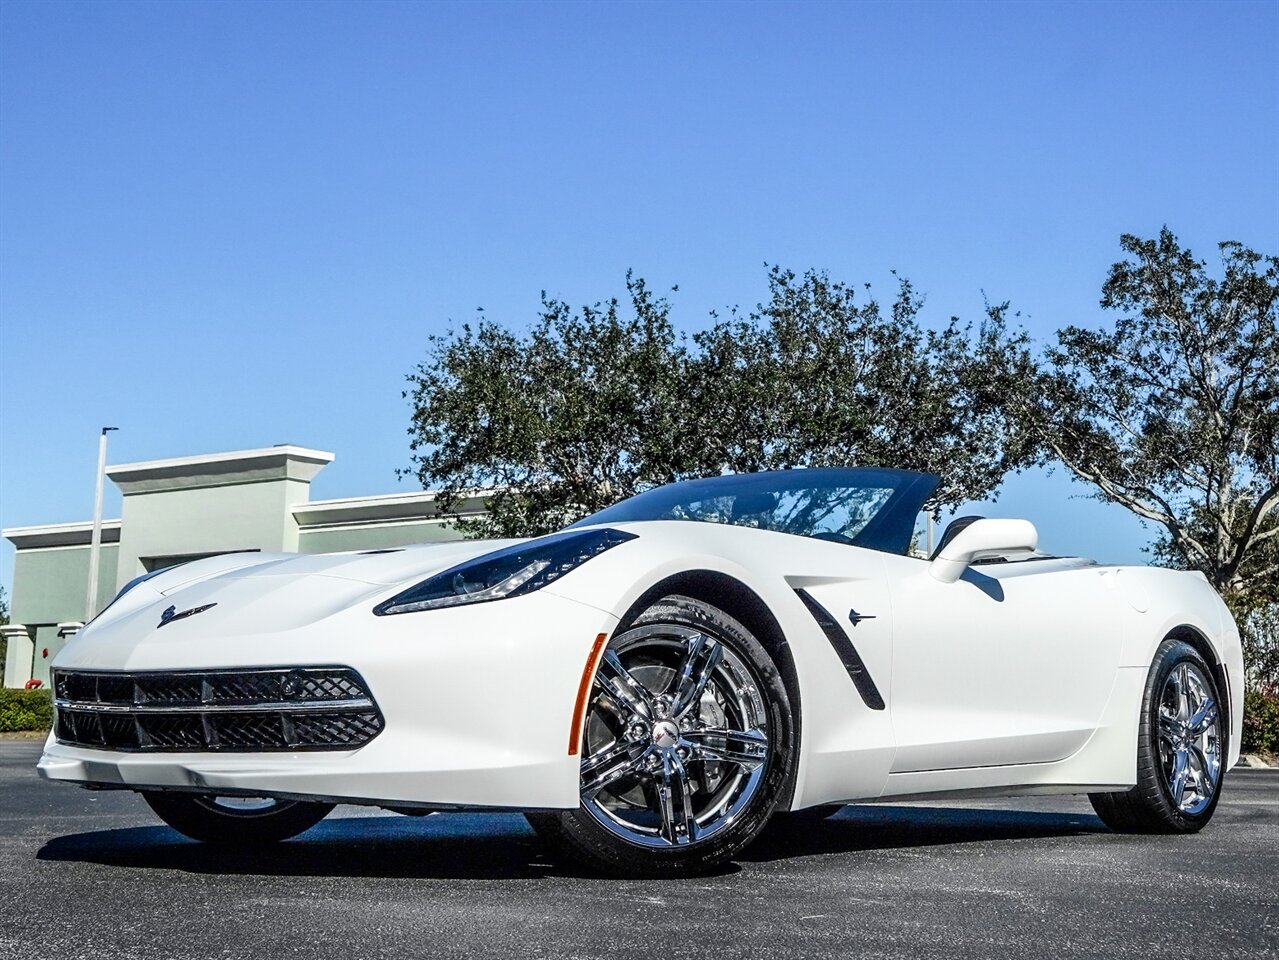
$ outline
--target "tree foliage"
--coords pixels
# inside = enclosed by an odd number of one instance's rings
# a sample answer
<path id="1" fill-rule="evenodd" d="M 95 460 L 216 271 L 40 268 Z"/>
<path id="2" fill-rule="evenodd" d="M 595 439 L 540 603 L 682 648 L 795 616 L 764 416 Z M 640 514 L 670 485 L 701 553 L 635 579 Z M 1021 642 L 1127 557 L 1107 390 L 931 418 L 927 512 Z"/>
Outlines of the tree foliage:
<path id="1" fill-rule="evenodd" d="M 908 279 L 899 279 L 895 299 L 885 308 L 870 293 L 869 284 L 859 289 L 811 271 L 801 276 L 774 267 L 769 274 L 770 299 L 743 320 L 733 316 L 696 337 L 695 377 L 701 393 L 689 415 L 703 419 L 700 436 L 717 438 L 724 468 L 736 472 L 804 466 L 853 465 L 904 467 L 935 473 L 942 478 L 933 506 L 951 505 L 992 495 L 1007 473 L 1026 464 L 1030 454 L 1025 438 L 1005 416 L 1003 395 L 1024 371 L 1009 359 L 1025 355 L 1024 334 L 1008 334 L 1004 306 L 994 307 L 976 328 L 953 317 L 940 330 L 924 329 L 918 320 L 924 302 Z"/>
<path id="2" fill-rule="evenodd" d="M 1028 427 L 1075 476 L 1096 486 L 1098 498 L 1122 504 L 1162 529 L 1156 549 L 1164 560 L 1202 571 L 1223 594 L 1262 594 L 1274 601 L 1279 569 L 1279 341 L 1276 331 L 1279 296 L 1279 257 L 1263 256 L 1234 242 L 1220 244 L 1222 276 L 1218 278 L 1165 228 L 1155 240 L 1126 235 L 1120 241 L 1127 258 L 1113 265 L 1103 288 L 1102 306 L 1119 314 L 1112 331 L 1070 326 L 1060 331 L 1035 389 L 1016 396 Z"/>
<path id="3" fill-rule="evenodd" d="M 682 474 L 679 451 L 690 448 L 682 413 L 687 365 L 687 347 L 670 322 L 668 301 L 652 294 L 643 280 L 627 276 L 628 314 L 615 299 L 575 311 L 566 303 L 543 296 L 542 312 L 530 331 L 522 335 L 488 319 L 430 339 L 427 358 L 410 377 L 413 412 L 410 433 L 416 474 L 425 487 L 439 487 L 444 508 L 474 491 L 487 491 L 488 514 L 463 525 L 470 532 L 502 536 L 532 535 L 557 529 L 569 521 L 623 498 L 641 486 L 669 481 Z"/>
<path id="4" fill-rule="evenodd" d="M 904 279 L 886 309 L 869 291 L 830 280 L 825 274 L 770 270 L 768 300 L 746 315 L 733 311 L 691 338 L 675 330 L 668 299 L 654 295 L 643 280 L 627 275 L 627 297 L 578 308 L 544 295 L 540 317 L 523 333 L 486 318 L 429 340 L 427 357 L 410 376 L 412 472 L 427 487 L 440 488 L 444 508 L 477 491 L 486 491 L 490 512 L 463 525 L 471 533 L 507 536 L 541 534 L 648 487 L 693 476 L 797 466 L 880 465 L 931 470 L 943 477 L 934 507 L 992 495 L 1003 476 L 1029 458 L 1023 435 L 1005 422 L 1000 396 L 1008 389 L 1008 357 L 1025 353 L 1022 339 L 1008 333 L 1000 306 L 974 328 L 952 318 L 941 330 L 923 330 L 918 320 L 923 300 Z"/>
<path id="5" fill-rule="evenodd" d="M 1266 691 L 1271 696 L 1279 697 L 1279 602 L 1239 595 L 1229 598 L 1229 605 L 1241 635 L 1245 668 L 1246 688 Z"/>

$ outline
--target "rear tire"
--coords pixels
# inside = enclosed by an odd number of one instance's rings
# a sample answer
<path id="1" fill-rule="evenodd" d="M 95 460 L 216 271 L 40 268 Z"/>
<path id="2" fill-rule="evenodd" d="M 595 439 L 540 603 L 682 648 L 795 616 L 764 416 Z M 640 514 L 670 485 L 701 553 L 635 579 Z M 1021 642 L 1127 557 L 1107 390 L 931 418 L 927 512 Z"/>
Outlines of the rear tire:
<path id="1" fill-rule="evenodd" d="M 143 792 L 142 796 L 155 813 L 168 825 L 189 838 L 206 843 L 232 846 L 276 842 L 298 835 L 318 823 L 333 809 L 334 805 L 326 803 L 263 799 L 259 804 L 242 804 L 231 798 L 221 798 L 210 795 L 162 792 Z"/>
<path id="2" fill-rule="evenodd" d="M 574 810 L 527 814 L 528 821 L 549 845 L 594 871 L 620 876 L 676 877 L 708 872 L 737 855 L 765 826 L 789 775 L 794 751 L 794 729 L 789 701 L 778 669 L 757 639 L 745 627 L 718 608 L 687 597 L 669 596 L 652 605 L 610 640 L 593 683 L 582 741 L 581 801 Z"/>
<path id="3" fill-rule="evenodd" d="M 1116 832 L 1171 834 L 1198 832 L 1211 820 L 1219 798 L 1227 750 L 1227 724 L 1216 682 L 1209 666 L 1195 649 L 1183 641 L 1169 638 L 1156 651 L 1144 691 L 1137 752 L 1137 785 L 1124 792 L 1089 794 L 1093 808 L 1105 824 Z"/>

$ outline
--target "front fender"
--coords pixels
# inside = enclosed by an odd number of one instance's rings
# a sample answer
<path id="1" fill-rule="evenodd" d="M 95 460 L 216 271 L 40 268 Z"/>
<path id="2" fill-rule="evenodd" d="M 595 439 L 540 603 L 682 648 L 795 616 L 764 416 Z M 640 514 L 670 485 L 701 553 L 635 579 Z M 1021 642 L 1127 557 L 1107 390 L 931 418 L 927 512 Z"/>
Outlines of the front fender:
<path id="1" fill-rule="evenodd" d="M 889 710 L 870 710 L 860 698 L 835 650 L 793 589 L 792 582 L 841 583 L 884 576 L 882 558 L 872 551 L 743 528 L 701 524 L 692 549 L 688 531 L 673 523 L 669 531 L 656 524 L 639 531 L 639 538 L 594 559 L 546 590 L 597 608 L 620 621 L 642 596 L 664 581 L 679 574 L 710 572 L 730 578 L 763 601 L 778 623 L 795 667 L 800 732 L 792 804 L 794 809 L 853 797 L 877 797 L 885 787 L 896 749 Z M 876 680 L 887 690 L 890 684 L 891 652 L 872 651 L 882 658 Z M 890 635 L 891 613 L 886 606 L 878 621 Z"/>

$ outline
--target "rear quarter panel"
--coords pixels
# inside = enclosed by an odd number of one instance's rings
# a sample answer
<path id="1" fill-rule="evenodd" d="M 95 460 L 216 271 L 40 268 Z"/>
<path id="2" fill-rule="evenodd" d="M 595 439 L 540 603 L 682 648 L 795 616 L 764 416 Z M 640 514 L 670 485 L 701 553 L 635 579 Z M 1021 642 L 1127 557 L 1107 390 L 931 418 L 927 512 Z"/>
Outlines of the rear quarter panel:
<path id="1" fill-rule="evenodd" d="M 1120 665 L 1148 668 L 1159 646 L 1171 633 L 1188 627 L 1205 640 L 1225 673 L 1230 717 L 1228 767 L 1237 763 L 1242 727 L 1242 700 L 1244 685 L 1242 650 L 1239 631 L 1227 607 L 1211 585 L 1199 574 L 1156 567 L 1118 567 L 1109 571 L 1107 586 L 1123 599 L 1123 642 Z"/>

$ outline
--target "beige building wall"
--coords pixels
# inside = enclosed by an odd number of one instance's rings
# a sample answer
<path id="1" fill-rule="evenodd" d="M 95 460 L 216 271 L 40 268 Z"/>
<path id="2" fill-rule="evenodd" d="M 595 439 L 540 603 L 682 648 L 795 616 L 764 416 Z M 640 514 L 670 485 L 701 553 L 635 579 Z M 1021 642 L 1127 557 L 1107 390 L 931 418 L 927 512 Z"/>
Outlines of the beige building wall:
<path id="1" fill-rule="evenodd" d="M 316 553 L 396 547 L 460 539 L 457 519 L 484 513 L 485 491 L 441 514 L 434 493 L 424 491 L 324 501 L 310 501 L 310 480 L 335 457 L 330 453 L 289 445 L 275 447 L 111 466 L 106 473 L 122 492 L 122 518 L 104 521 L 96 611 L 101 610 L 125 583 L 143 573 L 204 556 L 243 551 Z M 11 612 L 18 640 L 10 646 L 22 653 L 6 658 L 5 685 L 20 686 L 32 677 L 48 683 L 48 664 L 64 643 L 57 626 L 85 620 L 91 526 L 90 522 L 3 530 L 17 550 Z"/>
<path id="2" fill-rule="evenodd" d="M 76 523 L 27 528 L 23 531 L 4 531 L 18 548 L 15 556 L 14 587 L 10 605 L 10 618 L 13 624 L 24 626 L 31 644 L 11 643 L 6 660 L 6 679 L 12 674 L 14 682 L 4 685 L 21 687 L 31 677 L 48 683 L 48 664 L 66 642 L 58 633 L 58 624 L 85 620 L 86 609 L 91 523 Z M 116 567 L 120 521 L 110 521 L 103 526 L 100 559 L 100 574 L 95 609 L 102 609 L 116 592 Z"/>
<path id="3" fill-rule="evenodd" d="M 222 553 L 251 550 L 270 552 L 298 550 L 298 526 L 291 508 L 308 501 L 310 480 L 334 457 L 329 453 L 285 445 L 253 451 L 109 467 L 107 474 L 122 491 L 122 532 L 116 577 L 117 587 L 138 575 L 186 559 Z"/>

